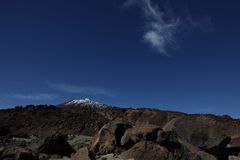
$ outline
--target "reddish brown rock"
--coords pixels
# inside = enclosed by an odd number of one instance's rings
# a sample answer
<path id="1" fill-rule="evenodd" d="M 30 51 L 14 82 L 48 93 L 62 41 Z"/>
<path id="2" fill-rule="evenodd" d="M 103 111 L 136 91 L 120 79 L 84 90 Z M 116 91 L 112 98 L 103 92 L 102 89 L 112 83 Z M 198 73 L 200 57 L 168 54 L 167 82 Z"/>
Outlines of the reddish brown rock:
<path id="1" fill-rule="evenodd" d="M 104 154 L 111 153 L 116 149 L 121 146 L 121 139 L 124 134 L 126 130 L 132 127 L 130 123 L 119 121 L 113 121 L 103 126 L 98 133 L 94 138 L 92 143 L 91 150 L 99 154 Z"/>
<path id="2" fill-rule="evenodd" d="M 172 160 L 170 159 L 174 157 L 173 156 L 166 148 L 162 147 L 159 145 L 152 142 L 144 142 L 144 141 L 136 144 L 130 149 L 122 153 L 119 157 L 123 159 L 131 159 L 131 158 L 135 160 L 168 160 L 166 159 Z"/>
<path id="3" fill-rule="evenodd" d="M 137 143 L 141 141 L 156 141 L 158 132 L 158 131 L 162 129 L 160 127 L 155 125 L 150 125 L 145 124 L 141 125 L 137 125 L 132 128 L 128 129 L 125 133 L 121 139 L 121 145 L 128 148 L 132 146 L 132 145 Z"/>
<path id="4" fill-rule="evenodd" d="M 126 151 L 122 153 L 119 157 L 123 159 L 128 159 L 141 160 L 145 159 L 150 160 L 177 160 L 181 159 L 192 160 L 217 160 L 217 158 L 207 153 L 202 151 L 198 148 L 190 144 L 184 143 L 181 142 L 181 148 L 170 151 L 168 149 L 153 142 L 143 142 L 136 143 L 133 147 Z"/>

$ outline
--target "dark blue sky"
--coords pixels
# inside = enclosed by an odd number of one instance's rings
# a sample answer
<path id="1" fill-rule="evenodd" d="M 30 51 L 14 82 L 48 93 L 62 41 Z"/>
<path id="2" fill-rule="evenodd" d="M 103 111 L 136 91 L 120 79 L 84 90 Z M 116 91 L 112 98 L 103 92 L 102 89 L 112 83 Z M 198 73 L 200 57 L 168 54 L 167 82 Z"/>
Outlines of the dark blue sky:
<path id="1" fill-rule="evenodd" d="M 13 106 L 18 104 L 43 103 L 57 104 L 71 99 L 87 97 L 105 103 L 123 106 L 138 106 L 155 107 L 192 113 L 202 113 L 229 114 L 235 117 L 239 117 L 240 105 L 240 0 L 229 1 L 225 0 L 206 0 L 158 1 L 141 0 L 139 4 L 132 3 L 127 5 L 125 0 L 107 0 L 101 1 L 97 0 L 81 1 L 44 0 L 40 1 L 24 0 L 20 1 L 14 0 L 0 1 L 0 104 L 2 108 Z M 175 23 L 174 28 L 168 28 L 163 32 L 158 28 L 150 27 L 156 22 L 160 27 Z M 147 13 L 150 9 L 166 15 L 161 21 L 157 15 Z M 152 30 L 158 34 L 151 34 L 150 39 L 146 39 L 146 34 Z M 146 2 L 150 2 L 152 8 L 147 8 Z M 159 38 L 163 38 L 160 44 Z"/>

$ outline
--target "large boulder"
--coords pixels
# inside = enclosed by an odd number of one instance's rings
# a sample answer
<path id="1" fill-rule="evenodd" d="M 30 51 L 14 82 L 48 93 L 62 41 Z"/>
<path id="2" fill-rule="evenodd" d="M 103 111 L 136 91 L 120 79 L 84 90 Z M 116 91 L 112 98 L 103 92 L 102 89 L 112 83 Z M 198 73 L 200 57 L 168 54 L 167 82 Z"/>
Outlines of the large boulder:
<path id="1" fill-rule="evenodd" d="M 214 156 L 207 153 L 196 147 L 191 144 L 189 144 L 180 140 L 179 142 L 177 135 L 173 132 L 170 131 L 166 132 L 155 126 L 150 127 L 150 126 L 144 128 L 139 130 L 144 131 L 149 134 L 144 134 L 146 135 L 150 134 L 154 135 L 154 139 L 149 139 L 151 140 L 146 139 L 146 136 L 141 136 L 139 139 L 136 135 L 132 137 L 137 137 L 131 141 L 138 139 L 139 143 L 137 143 L 121 154 L 120 155 L 119 157 L 123 159 L 127 158 L 140 159 L 150 159 L 169 160 L 178 159 L 199 160 L 217 160 Z M 128 129 L 125 133 L 126 135 L 130 133 L 139 133 L 142 135 L 145 132 L 134 132 L 132 131 L 136 128 L 134 127 L 130 129 Z M 123 135 L 122 140 L 125 138 Z"/>
<path id="2" fill-rule="evenodd" d="M 180 141 L 179 143 L 181 147 L 176 151 L 178 152 L 174 152 L 174 157 L 177 157 L 178 159 L 182 159 L 186 158 L 184 159 L 195 160 L 216 160 L 218 159 L 214 156 L 208 153 L 207 153 L 196 147 L 191 144 L 185 143 L 187 142 Z"/>
<path id="3" fill-rule="evenodd" d="M 190 144 L 185 143 L 183 142 L 179 142 L 181 148 L 177 148 L 174 146 L 171 147 L 176 149 L 174 150 L 170 150 L 164 146 L 162 146 L 156 143 L 152 142 L 149 142 L 143 141 L 134 145 L 133 147 L 119 155 L 120 158 L 124 159 L 128 159 L 141 160 L 145 159 L 150 160 L 175 160 L 179 159 L 180 160 L 217 160 L 217 158 L 207 153 L 202 151 L 198 148 Z"/>
<path id="4" fill-rule="evenodd" d="M 93 139 L 91 147 L 91 150 L 96 153 L 99 154 L 103 155 L 104 154 L 111 153 L 116 149 L 119 147 L 121 147 L 121 139 L 127 129 L 131 128 L 133 126 L 129 123 L 120 121 L 112 121 L 114 122 L 110 122 L 102 127 L 98 133 Z"/>
<path id="5" fill-rule="evenodd" d="M 171 131 L 165 132 L 162 130 L 161 129 L 158 133 L 158 137 L 156 141 L 158 144 L 164 147 L 170 152 L 173 154 L 174 159 L 180 159 L 199 160 L 216 160 L 216 158 L 214 156 L 207 153 L 194 146 L 191 144 L 178 140 L 177 134 Z"/>
<path id="6" fill-rule="evenodd" d="M 137 143 L 141 141 L 157 141 L 158 131 L 162 129 L 158 126 L 156 125 L 152 125 L 144 124 L 146 125 L 142 124 L 144 125 L 137 125 L 132 128 L 128 129 L 125 133 L 121 139 L 121 145 L 125 148 L 127 149 L 131 147 L 132 145 Z"/>
<path id="7" fill-rule="evenodd" d="M 49 137 L 48 137 L 45 139 L 43 144 L 39 147 L 38 152 L 41 153 L 45 153 L 49 155 L 57 155 L 70 157 L 72 153 L 74 153 L 75 152 L 71 146 L 69 144 L 66 139 L 66 136 L 62 135 L 53 135 Z"/>
<path id="8" fill-rule="evenodd" d="M 73 159 L 71 160 L 94 160 L 95 159 L 91 153 L 89 151 L 87 147 L 85 147 L 80 149 L 74 154 L 73 154 L 71 158 Z"/>
<path id="9" fill-rule="evenodd" d="M 224 148 L 226 147 L 229 142 L 230 142 L 231 138 L 222 133 L 220 129 L 216 127 L 214 122 L 211 118 L 204 116 L 184 116 L 186 117 L 182 117 L 174 119 L 168 123 L 163 127 L 164 131 L 171 131 L 176 133 L 179 139 L 183 141 L 205 150 L 209 150 L 217 147 Z"/>
<path id="10" fill-rule="evenodd" d="M 171 131 L 177 134 L 178 139 L 186 143 L 188 143 L 193 145 L 201 149 L 206 152 L 216 156 L 220 159 L 222 159 L 227 158 L 229 154 L 226 150 L 226 148 L 231 139 L 231 138 L 225 135 L 220 128 L 217 127 L 216 122 L 215 120 L 208 116 L 202 115 L 191 115 L 193 116 L 188 116 L 177 118 L 172 120 L 164 126 L 163 130 L 166 131 Z"/>
<path id="11" fill-rule="evenodd" d="M 149 142 L 143 141 L 136 144 L 130 149 L 122 153 L 119 157 L 123 159 L 127 159 L 142 160 L 169 160 L 173 159 L 173 155 L 165 148 L 159 145 L 152 142 Z"/>

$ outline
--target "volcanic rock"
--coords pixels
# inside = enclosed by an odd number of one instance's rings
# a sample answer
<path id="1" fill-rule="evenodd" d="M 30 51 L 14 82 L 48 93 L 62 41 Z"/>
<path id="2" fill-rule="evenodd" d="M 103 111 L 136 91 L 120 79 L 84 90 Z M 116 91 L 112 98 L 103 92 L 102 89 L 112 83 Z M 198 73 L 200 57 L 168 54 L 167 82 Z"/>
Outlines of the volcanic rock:
<path id="1" fill-rule="evenodd" d="M 159 145 L 152 142 L 144 142 L 144 141 L 136 144 L 130 149 L 122 153 L 120 156 L 123 159 L 131 159 L 131 158 L 135 160 L 167 160 L 167 159 L 171 160 L 171 157 L 173 160 L 173 155 L 165 148 Z"/>
<path id="2" fill-rule="evenodd" d="M 16 159 L 16 153 L 32 153 L 35 158 L 33 151 L 38 152 L 39 156 L 43 155 L 49 158 L 62 158 L 64 155 L 69 157 L 74 153 L 74 149 L 79 152 L 75 156 L 79 157 L 84 156 L 90 158 L 90 153 L 97 158 L 106 156 L 110 158 L 119 158 L 121 156 L 139 159 L 163 159 L 167 157 L 168 160 L 226 160 L 231 156 L 238 156 L 240 149 L 240 120 L 232 118 L 228 116 L 218 116 L 206 114 L 202 115 L 199 114 L 193 115 L 177 112 L 163 111 L 157 109 L 141 108 L 140 109 L 112 107 L 108 105 L 101 106 L 97 103 L 92 104 L 87 98 L 83 101 L 79 100 L 69 104 L 62 104 L 58 106 L 54 106 L 40 105 L 36 106 L 32 105 L 10 109 L 0 110 L 0 147 L 4 146 L 5 149 L 0 149 L 0 156 L 3 155 L 11 156 Z M 11 151 L 15 154 L 8 154 L 12 148 L 22 148 L 24 151 Z M 69 135 L 67 141 L 65 136 L 57 135 L 53 135 L 52 133 L 65 134 Z M 96 135 L 89 145 L 92 135 Z M 87 148 L 81 149 L 83 147 L 90 147 L 89 152 Z M 82 140 L 79 136 L 85 136 Z M 23 139 L 24 143 L 19 145 Z M 30 147 L 31 150 L 25 149 Z M 40 143 L 45 139 L 44 143 Z M 33 140 L 32 136 L 36 137 Z M 48 137 L 47 139 L 42 137 Z"/>
<path id="3" fill-rule="evenodd" d="M 91 150 L 99 154 L 105 154 L 113 152 L 116 149 L 121 146 L 121 139 L 127 129 L 131 128 L 133 126 L 129 123 L 120 121 L 112 121 L 114 122 L 110 122 L 102 127 L 98 133 L 93 139 Z"/>
<path id="4" fill-rule="evenodd" d="M 49 155 L 57 155 L 70 157 L 72 153 L 74 153 L 75 152 L 71 146 L 70 146 L 66 140 L 66 136 L 62 135 L 53 135 L 49 137 L 48 137 L 45 139 L 43 144 L 38 148 L 39 153 L 45 153 Z"/>
<path id="5" fill-rule="evenodd" d="M 212 119 L 205 116 L 187 116 L 183 117 L 174 119 L 164 126 L 164 131 L 172 131 L 176 133 L 180 140 L 191 144 L 205 150 L 211 149 L 217 147 L 222 147 L 224 148 L 229 143 L 231 139 L 223 133 L 217 128 L 216 128 Z"/>
<path id="6" fill-rule="evenodd" d="M 156 141 L 158 132 L 158 131 L 162 129 L 160 127 L 155 125 L 150 125 L 145 124 L 141 125 L 137 125 L 132 128 L 131 128 L 127 130 L 126 131 L 121 139 L 121 145 L 125 148 L 127 149 L 131 147 L 132 145 L 137 143 L 141 141 Z"/>

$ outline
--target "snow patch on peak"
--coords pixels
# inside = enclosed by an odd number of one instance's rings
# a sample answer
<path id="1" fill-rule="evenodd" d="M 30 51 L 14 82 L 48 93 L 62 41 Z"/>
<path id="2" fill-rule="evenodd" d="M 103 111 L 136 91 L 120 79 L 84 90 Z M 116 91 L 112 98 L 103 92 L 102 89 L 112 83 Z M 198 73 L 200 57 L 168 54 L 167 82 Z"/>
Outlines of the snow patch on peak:
<path id="1" fill-rule="evenodd" d="M 89 105 L 93 104 L 97 104 L 95 105 L 99 104 L 100 104 L 100 103 L 93 101 L 88 98 L 84 98 L 86 99 L 80 99 L 78 100 L 76 99 L 68 102 L 64 105 L 74 105 L 87 104 L 91 104 Z"/>
<path id="2" fill-rule="evenodd" d="M 88 102 L 91 100 L 87 98 L 84 99 L 76 100 L 69 101 L 71 102 L 68 103 L 72 103 L 76 104 Z"/>

